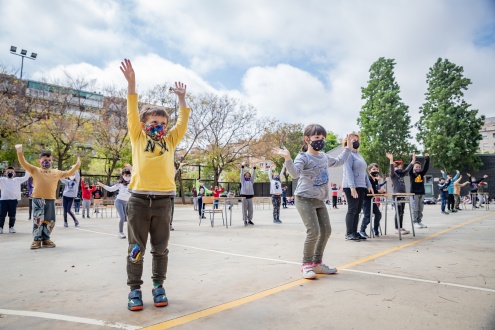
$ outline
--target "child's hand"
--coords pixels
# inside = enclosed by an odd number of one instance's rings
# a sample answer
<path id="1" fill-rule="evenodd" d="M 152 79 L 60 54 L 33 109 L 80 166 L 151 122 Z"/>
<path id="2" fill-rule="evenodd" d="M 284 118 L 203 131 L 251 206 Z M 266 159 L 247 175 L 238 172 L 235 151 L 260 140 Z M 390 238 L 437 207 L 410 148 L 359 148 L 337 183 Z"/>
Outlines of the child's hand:
<path id="1" fill-rule="evenodd" d="M 442 174 L 445 173 L 443 169 L 441 170 L 440 170 Z"/>
<path id="2" fill-rule="evenodd" d="M 174 92 L 179 98 L 181 97 L 185 98 L 187 86 L 184 84 L 180 82 L 175 82 L 175 87 L 176 88 L 172 87 L 169 89 Z"/>
<path id="3" fill-rule="evenodd" d="M 488 178 L 488 175 L 486 174 L 482 177 L 484 178 Z"/>
<path id="4" fill-rule="evenodd" d="M 389 153 L 386 153 L 386 157 L 392 162 L 393 162 L 393 154 Z"/>
<path id="5" fill-rule="evenodd" d="M 76 166 L 80 166 L 81 165 L 81 161 L 79 156 L 77 159 L 76 165 L 75 163 Z"/>
<path id="6" fill-rule="evenodd" d="M 15 147 L 17 151 L 17 153 L 22 153 L 22 144 L 16 144 Z"/>
<path id="7" fill-rule="evenodd" d="M 282 147 L 284 148 L 274 148 L 272 151 L 273 153 L 281 156 L 284 157 L 285 160 L 290 160 L 291 158 L 291 157 L 290 153 L 286 147 Z"/>
<path id="8" fill-rule="evenodd" d="M 121 64 L 120 69 L 124 75 L 126 79 L 129 83 L 135 83 L 135 73 L 132 66 L 131 61 L 127 59 L 124 59 L 123 63 L 122 61 Z"/>
<path id="9" fill-rule="evenodd" d="M 429 157 L 429 153 L 425 153 L 424 155 L 425 157 Z"/>

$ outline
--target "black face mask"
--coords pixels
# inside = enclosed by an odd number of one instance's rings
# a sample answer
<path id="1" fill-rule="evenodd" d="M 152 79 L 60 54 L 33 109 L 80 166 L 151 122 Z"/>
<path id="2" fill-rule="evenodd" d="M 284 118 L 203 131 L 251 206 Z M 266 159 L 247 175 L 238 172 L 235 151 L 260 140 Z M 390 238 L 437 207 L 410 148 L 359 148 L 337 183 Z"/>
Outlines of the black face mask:
<path id="1" fill-rule="evenodd" d="M 354 149 L 358 149 L 360 145 L 359 141 L 354 141 L 353 143 L 353 147 Z"/>
<path id="2" fill-rule="evenodd" d="M 14 174 L 11 172 L 10 171 L 7 175 L 8 178 L 13 178 Z"/>
<path id="3" fill-rule="evenodd" d="M 402 169 L 397 169 L 394 171 L 398 174 L 402 174 L 403 173 Z"/>
<path id="4" fill-rule="evenodd" d="M 379 173 L 378 171 L 374 171 L 370 173 L 372 177 L 376 177 L 380 174 Z"/>
<path id="5" fill-rule="evenodd" d="M 325 143 L 324 139 L 320 139 L 322 140 L 315 140 L 310 142 L 311 147 L 316 151 L 321 151 L 324 147 Z"/>

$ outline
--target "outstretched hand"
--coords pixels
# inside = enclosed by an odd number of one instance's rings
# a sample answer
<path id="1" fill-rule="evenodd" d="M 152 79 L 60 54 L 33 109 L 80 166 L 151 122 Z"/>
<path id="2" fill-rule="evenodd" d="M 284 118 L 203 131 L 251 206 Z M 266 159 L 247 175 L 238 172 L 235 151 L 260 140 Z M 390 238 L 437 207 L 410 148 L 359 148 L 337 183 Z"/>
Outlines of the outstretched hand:
<path id="1" fill-rule="evenodd" d="M 22 153 L 23 149 L 22 148 L 22 144 L 16 144 L 15 147 L 17 151 L 17 153 Z"/>
<path id="2" fill-rule="evenodd" d="M 135 87 L 136 81 L 135 77 L 135 73 L 130 60 L 128 59 L 124 59 L 124 60 L 121 64 L 120 69 L 124 75 L 124 76 L 128 82 L 128 94 L 135 94 L 136 92 Z"/>
<path id="3" fill-rule="evenodd" d="M 392 162 L 393 162 L 393 154 L 389 153 L 386 153 L 386 157 Z"/>
<path id="4" fill-rule="evenodd" d="M 291 157 L 290 153 L 286 147 L 282 147 L 284 148 L 274 148 L 272 151 L 273 153 L 283 157 L 286 160 L 290 160 L 291 158 Z"/>

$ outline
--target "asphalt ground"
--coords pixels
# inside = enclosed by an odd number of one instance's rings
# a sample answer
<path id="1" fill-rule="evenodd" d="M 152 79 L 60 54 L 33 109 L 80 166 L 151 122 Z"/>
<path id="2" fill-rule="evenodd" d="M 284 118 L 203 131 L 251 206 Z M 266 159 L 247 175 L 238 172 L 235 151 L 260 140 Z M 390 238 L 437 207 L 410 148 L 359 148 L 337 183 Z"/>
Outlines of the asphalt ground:
<path id="1" fill-rule="evenodd" d="M 168 272 L 165 286 L 170 306 L 154 308 L 151 293 L 151 258 L 148 250 L 145 255 L 143 297 L 145 310 L 138 312 L 127 311 L 126 261 L 128 241 L 117 237 L 118 221 L 114 210 L 111 217 L 80 219 L 80 227 L 63 228 L 62 215 L 57 215 L 57 224 L 51 238 L 58 246 L 52 249 L 30 250 L 32 224 L 27 219 L 27 210 L 19 209 L 15 228 L 17 234 L 0 234 L 0 329 L 102 329 L 106 328 L 139 329 L 258 329 L 495 329 L 495 205 L 490 209 L 467 210 L 449 215 L 440 214 L 440 205 L 427 205 L 423 222 L 429 227 L 416 230 L 416 236 L 404 235 L 401 242 L 393 229 L 393 209 L 388 210 L 388 233 L 380 237 L 358 242 L 344 240 L 346 206 L 329 210 L 333 232 L 325 251 L 324 262 L 339 269 L 336 275 L 321 275 L 315 280 L 302 279 L 300 271 L 305 229 L 294 206 L 281 210 L 281 224 L 272 223 L 272 210 L 266 207 L 254 211 L 254 226 L 243 227 L 240 207 L 233 206 L 232 227 L 224 228 L 220 215 L 216 215 L 214 228 L 205 220 L 198 227 L 198 216 L 191 206 L 175 205 L 174 230 L 171 234 Z M 406 212 L 404 228 L 411 229 L 410 220 Z"/>

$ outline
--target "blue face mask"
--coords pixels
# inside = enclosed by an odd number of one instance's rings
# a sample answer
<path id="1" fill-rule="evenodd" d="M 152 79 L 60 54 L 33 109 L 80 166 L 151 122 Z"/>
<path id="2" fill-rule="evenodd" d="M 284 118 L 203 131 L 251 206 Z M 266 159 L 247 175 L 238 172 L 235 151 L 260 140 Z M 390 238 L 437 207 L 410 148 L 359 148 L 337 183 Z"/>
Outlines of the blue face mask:
<path id="1" fill-rule="evenodd" d="M 250 181 L 251 178 L 249 177 L 244 177 L 245 181 Z"/>
<path id="2" fill-rule="evenodd" d="M 279 181 L 280 179 L 280 177 L 276 176 L 272 179 Z"/>

